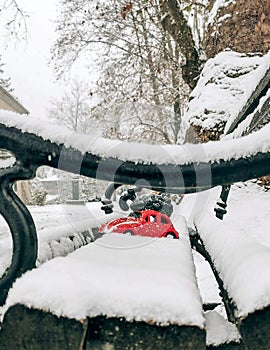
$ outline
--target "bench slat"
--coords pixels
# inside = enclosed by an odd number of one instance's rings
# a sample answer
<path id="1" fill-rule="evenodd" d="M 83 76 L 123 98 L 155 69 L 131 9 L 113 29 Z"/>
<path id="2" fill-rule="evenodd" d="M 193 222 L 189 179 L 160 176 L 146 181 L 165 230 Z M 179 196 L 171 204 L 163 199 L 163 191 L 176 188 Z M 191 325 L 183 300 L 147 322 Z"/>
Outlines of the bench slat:
<path id="1" fill-rule="evenodd" d="M 123 335 L 129 330 L 136 333 L 136 337 L 130 340 L 137 342 L 139 338 L 146 344 L 148 337 L 154 339 L 158 334 L 156 345 L 159 349 L 157 342 L 166 343 L 166 349 L 175 349 L 175 342 L 179 342 L 179 349 L 205 349 L 206 345 L 202 304 L 196 281 L 194 265 L 188 236 L 178 240 L 164 239 L 152 239 L 148 237 L 131 237 L 115 234 L 104 236 L 93 243 L 81 248 L 65 257 L 56 258 L 31 271 L 27 272 L 23 277 L 16 281 L 8 296 L 6 310 L 16 304 L 21 304 L 27 307 L 46 311 L 58 316 L 79 321 L 89 319 L 90 325 L 98 321 L 102 325 L 98 340 L 108 342 L 114 329 L 119 329 L 115 337 L 114 344 L 123 344 Z M 154 348 L 145 345 L 142 349 Z M 118 345 L 117 349 L 122 347 Z"/>

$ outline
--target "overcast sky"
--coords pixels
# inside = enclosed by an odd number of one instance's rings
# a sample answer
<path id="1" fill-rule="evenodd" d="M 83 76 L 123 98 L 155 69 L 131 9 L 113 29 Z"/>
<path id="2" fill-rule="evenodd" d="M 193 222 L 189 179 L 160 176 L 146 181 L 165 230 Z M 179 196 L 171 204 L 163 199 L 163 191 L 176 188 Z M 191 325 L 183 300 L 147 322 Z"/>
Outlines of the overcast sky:
<path id="1" fill-rule="evenodd" d="M 27 108 L 34 117 L 44 119 L 47 114 L 46 109 L 52 97 L 61 95 L 62 87 L 54 83 L 55 79 L 53 74 L 52 67 L 48 68 L 48 63 L 50 55 L 50 48 L 55 38 L 55 34 L 54 29 L 55 25 L 53 21 L 56 17 L 58 0 L 48 0 L 44 1 L 38 0 L 20 0 L 19 3 L 22 4 L 23 8 L 28 11 L 30 16 L 27 22 L 29 35 L 27 45 L 24 41 L 18 42 L 14 42 L 10 40 L 7 49 L 2 37 L 0 43 L 2 58 L 5 64 L 5 77 L 10 77 L 15 94 L 23 105 Z"/>

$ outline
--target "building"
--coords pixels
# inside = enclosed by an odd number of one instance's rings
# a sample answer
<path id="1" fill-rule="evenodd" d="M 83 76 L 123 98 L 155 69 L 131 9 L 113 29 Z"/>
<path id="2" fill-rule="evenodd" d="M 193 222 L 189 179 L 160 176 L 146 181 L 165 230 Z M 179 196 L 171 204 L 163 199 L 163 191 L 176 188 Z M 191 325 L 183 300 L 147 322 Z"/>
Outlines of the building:
<path id="1" fill-rule="evenodd" d="M 0 109 L 15 112 L 19 114 L 29 114 L 29 111 L 14 97 L 10 94 L 7 90 L 0 86 Z M 21 199 L 27 204 L 31 202 L 31 196 L 30 187 L 28 181 L 18 181 L 16 184 L 15 188 L 16 192 Z M 0 150 L 0 160 L 8 158 L 10 156 L 6 151 L 2 150 Z"/>
<path id="2" fill-rule="evenodd" d="M 5 110 L 11 111 L 15 112 L 19 114 L 29 114 L 29 111 L 16 99 L 6 90 L 2 87 L 0 85 L 0 109 Z"/>

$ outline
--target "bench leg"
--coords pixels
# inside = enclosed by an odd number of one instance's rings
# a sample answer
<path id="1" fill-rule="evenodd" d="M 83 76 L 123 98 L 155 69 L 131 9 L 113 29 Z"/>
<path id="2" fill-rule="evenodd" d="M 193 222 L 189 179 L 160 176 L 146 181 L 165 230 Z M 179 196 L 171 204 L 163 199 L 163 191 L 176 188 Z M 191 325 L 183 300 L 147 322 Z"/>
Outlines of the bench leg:
<path id="1" fill-rule="evenodd" d="M 6 169 L 4 174 L 0 174 L 0 213 L 6 221 L 10 229 L 13 243 L 13 251 L 11 264 L 0 279 L 0 305 L 3 305 L 7 296 L 9 289 L 15 280 L 25 272 L 35 267 L 37 256 L 37 235 L 35 225 L 31 215 L 27 208 L 15 193 L 12 188 L 14 181 L 31 178 L 35 169 L 25 169 L 20 166 L 22 165 L 15 166 L 7 171 Z"/>

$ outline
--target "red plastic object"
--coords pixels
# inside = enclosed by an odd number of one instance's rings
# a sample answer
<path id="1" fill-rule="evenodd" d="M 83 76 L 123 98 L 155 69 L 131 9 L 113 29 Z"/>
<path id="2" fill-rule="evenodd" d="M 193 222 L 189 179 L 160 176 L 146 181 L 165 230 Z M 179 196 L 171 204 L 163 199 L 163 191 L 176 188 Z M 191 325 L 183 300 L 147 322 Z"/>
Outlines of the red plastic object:
<path id="1" fill-rule="evenodd" d="M 145 236 L 154 237 L 162 237 L 179 238 L 179 233 L 175 229 L 169 217 L 162 213 L 152 210 L 146 210 L 142 211 L 137 211 L 132 213 L 127 217 L 123 218 L 119 218 L 101 226 L 99 230 L 100 233 L 117 233 L 124 234 Z"/>

